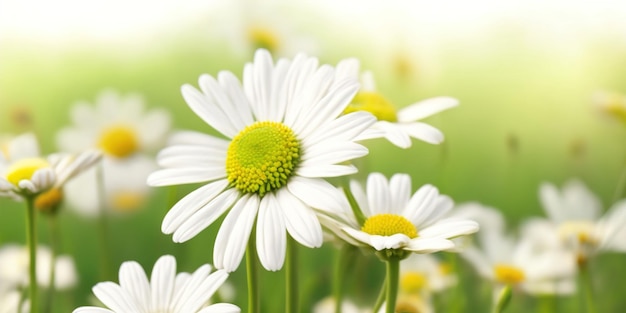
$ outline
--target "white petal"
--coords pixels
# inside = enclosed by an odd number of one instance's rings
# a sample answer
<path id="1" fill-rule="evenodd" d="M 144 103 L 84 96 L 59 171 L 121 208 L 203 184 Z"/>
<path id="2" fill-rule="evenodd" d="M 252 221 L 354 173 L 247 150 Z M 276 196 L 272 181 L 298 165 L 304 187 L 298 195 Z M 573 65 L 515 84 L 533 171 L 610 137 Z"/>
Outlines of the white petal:
<path id="1" fill-rule="evenodd" d="M 237 112 L 238 117 L 243 121 L 245 125 L 252 124 L 254 121 L 250 105 L 241 85 L 239 81 L 231 72 L 227 71 L 223 71 L 218 74 L 218 80 L 220 84 L 230 99 L 231 102 Z"/>
<path id="2" fill-rule="evenodd" d="M 16 137 L 9 142 L 7 148 L 7 153 L 10 159 L 14 161 L 27 158 L 35 158 L 40 156 L 39 145 L 37 139 L 33 133 L 26 133 Z"/>
<path id="3" fill-rule="evenodd" d="M 226 171 L 224 165 L 217 167 L 196 167 L 174 168 L 169 168 L 156 171 L 149 175 L 147 179 L 147 184 L 154 187 L 174 185 L 193 183 L 206 182 L 226 177 Z"/>
<path id="4" fill-rule="evenodd" d="M 308 108 L 311 104 L 316 102 L 317 98 L 321 96 L 321 92 L 316 91 L 328 88 L 329 83 L 322 79 L 317 79 L 313 77 L 318 64 L 317 58 L 309 58 L 302 54 L 298 54 L 292 62 L 290 67 L 287 72 L 285 78 L 286 83 L 283 96 L 284 100 L 288 102 L 286 109 L 284 120 L 285 124 L 293 128 L 302 111 Z M 302 92 L 306 88 L 307 93 Z"/>
<path id="5" fill-rule="evenodd" d="M 168 140 L 168 145 L 172 146 L 179 145 L 184 145 L 203 146 L 212 147 L 215 149 L 226 151 L 231 141 L 226 140 L 202 133 L 193 131 L 178 131 L 173 133 Z"/>
<path id="6" fill-rule="evenodd" d="M 183 306 L 180 307 L 179 312 L 196 312 L 207 302 L 208 302 L 215 292 L 224 282 L 228 277 L 228 273 L 222 270 L 218 270 L 202 280 L 201 282 L 191 289 L 191 292 L 188 296 Z"/>
<path id="7" fill-rule="evenodd" d="M 466 221 L 460 220 L 442 220 L 430 226 L 418 231 L 420 237 L 429 238 L 443 238 L 448 239 L 463 235 L 468 235 L 477 232 L 480 226 L 476 222 L 467 220 Z"/>
<path id="8" fill-rule="evenodd" d="M 342 212 L 343 205 L 342 200 L 344 195 L 328 182 L 322 179 L 300 177 L 298 176 L 294 176 L 289 180 L 287 187 L 290 193 L 294 195 L 297 198 L 311 207 L 319 210 L 331 212 Z"/>
<path id="9" fill-rule="evenodd" d="M 434 239 L 420 239 L 419 237 L 410 241 L 409 245 L 404 249 L 419 253 L 431 253 L 439 251 L 443 251 L 451 249 L 455 247 L 454 243 L 450 240 L 438 238 Z"/>
<path id="10" fill-rule="evenodd" d="M 289 120 L 286 120 L 296 133 L 301 134 L 303 138 L 307 137 L 301 132 L 309 126 L 307 124 L 312 116 L 320 109 L 318 103 L 324 96 L 328 95 L 329 89 L 332 83 L 333 70 L 329 65 L 324 65 L 318 69 L 308 77 L 304 77 L 302 81 L 306 81 L 302 90 L 302 92 L 294 95 L 299 104 L 299 108 L 298 115 Z"/>
<path id="11" fill-rule="evenodd" d="M 398 112 L 398 119 L 400 123 L 416 121 L 430 116 L 458 105 L 459 101 L 456 99 L 448 97 L 437 97 L 433 98 L 427 99 L 408 106 L 404 108 Z"/>
<path id="12" fill-rule="evenodd" d="M 215 168 L 220 166 L 224 167 L 226 156 L 226 150 L 221 149 L 217 149 L 213 147 L 189 145 L 178 145 L 168 147 L 160 151 L 157 157 L 158 164 L 163 167 L 201 167 L 203 166 Z"/>
<path id="13" fill-rule="evenodd" d="M 265 195 L 261 201 L 257 219 L 257 242 L 256 242 L 259 259 L 264 268 L 270 271 L 276 271 L 281 269 L 284 262 L 286 246 L 286 228 L 284 218 L 273 194 L 270 193 Z"/>
<path id="14" fill-rule="evenodd" d="M 369 202 L 366 194 L 363 188 L 360 183 L 355 180 L 350 180 L 350 189 L 357 203 L 363 214 L 367 217 L 374 215 L 376 213 L 373 213 L 369 206 Z"/>
<path id="15" fill-rule="evenodd" d="M 199 77 L 199 85 L 203 93 L 210 99 L 209 101 L 214 104 L 226 116 L 233 127 L 237 130 L 242 130 L 247 124 L 244 118 L 240 116 L 238 111 L 221 85 L 211 76 L 206 74 Z"/>
<path id="16" fill-rule="evenodd" d="M 211 268 L 209 265 L 205 264 L 199 268 L 189 276 L 185 277 L 182 281 L 179 281 L 178 276 L 182 276 L 180 274 L 177 276 L 176 287 L 176 293 L 173 301 L 170 305 L 170 312 L 177 312 L 181 313 L 186 312 L 194 312 L 198 310 L 203 302 L 208 301 L 211 295 L 205 295 L 198 297 L 195 293 L 209 276 Z M 196 302 L 201 300 L 200 305 Z"/>
<path id="17" fill-rule="evenodd" d="M 335 81 L 341 81 L 347 79 L 352 79 L 356 81 L 358 79 L 360 64 L 359 60 L 355 58 L 349 58 L 341 60 L 337 65 L 336 68 Z"/>
<path id="18" fill-rule="evenodd" d="M 401 215 L 405 217 L 415 225 L 420 225 L 432 215 L 434 215 L 435 203 L 436 200 L 439 195 L 437 188 L 428 184 L 421 187 L 414 193 Z"/>
<path id="19" fill-rule="evenodd" d="M 131 261 L 127 261 L 122 264 L 119 271 L 119 279 L 121 288 L 130 296 L 139 307 L 146 309 L 150 309 L 151 304 L 150 299 L 151 292 L 149 283 L 146 275 L 142 267 L 137 262 Z"/>
<path id="20" fill-rule="evenodd" d="M 402 208 L 392 208 L 391 205 L 390 192 L 388 182 L 384 175 L 380 173 L 371 173 L 368 177 L 366 186 L 367 190 L 367 194 L 369 206 L 372 215 L 376 215 L 386 213 L 393 213 L 397 212 Z"/>
<path id="21" fill-rule="evenodd" d="M 345 141 L 353 140 L 355 141 L 359 138 L 376 122 L 376 118 L 368 112 L 362 111 L 358 111 L 350 114 L 342 115 L 331 122 L 318 129 L 309 136 L 302 139 L 302 143 L 303 147 L 308 147 L 319 143 L 323 143 L 328 140 Z M 375 138 L 382 137 L 383 132 L 380 132 L 381 135 Z"/>
<path id="22" fill-rule="evenodd" d="M 114 313 L 116 312 L 107 309 L 96 307 L 80 307 L 76 309 L 71 313 Z"/>
<path id="23" fill-rule="evenodd" d="M 93 288 L 93 293 L 102 303 L 114 312 L 139 312 L 143 311 L 141 307 L 138 306 L 130 296 L 127 291 L 122 289 L 119 285 L 111 282 L 103 282 L 96 284 Z"/>
<path id="24" fill-rule="evenodd" d="M 213 304 L 205 308 L 198 312 L 199 313 L 239 313 L 241 312 L 240 308 L 235 305 L 226 303 L 216 303 L 218 304 Z"/>
<path id="25" fill-rule="evenodd" d="M 201 231 L 209 226 L 227 210 L 229 209 L 236 200 L 239 195 L 239 191 L 233 188 L 225 190 L 187 219 L 173 234 L 173 242 L 184 242 L 196 236 Z"/>
<path id="26" fill-rule="evenodd" d="M 139 130 L 140 141 L 143 149 L 154 149 L 158 148 L 164 144 L 166 136 L 170 129 L 171 123 L 171 118 L 170 113 L 164 110 L 154 109 L 141 117 L 141 120 L 138 126 Z"/>
<path id="27" fill-rule="evenodd" d="M 232 124 L 228 116 L 225 115 L 214 103 L 210 103 L 206 96 L 191 86 L 189 85 L 183 85 L 181 88 L 182 95 L 189 107 L 201 118 L 208 124 L 216 130 L 230 138 L 234 137 L 238 133 L 238 129 Z"/>
<path id="28" fill-rule="evenodd" d="M 255 52 L 254 61 L 250 66 L 247 66 L 244 70 L 244 90 L 250 102 L 253 111 L 256 117 L 256 120 L 268 120 L 270 117 L 270 96 L 273 67 L 273 62 L 271 56 L 267 50 L 259 49 Z"/>
<path id="29" fill-rule="evenodd" d="M 430 125 L 424 123 L 418 122 L 412 122 L 414 123 L 403 124 L 399 124 L 405 133 L 412 137 L 423 141 L 432 144 L 439 144 L 444 141 L 444 137 L 443 133 L 436 128 Z"/>
<path id="30" fill-rule="evenodd" d="M 352 165 L 310 165 L 305 167 L 299 167 L 296 171 L 296 175 L 300 176 L 312 178 L 327 177 L 336 177 L 348 175 L 356 173 L 358 171 L 356 167 Z"/>
<path id="31" fill-rule="evenodd" d="M 152 305 L 152 309 L 156 311 L 165 311 L 168 307 L 169 303 L 171 303 L 172 297 L 174 292 L 176 272 L 176 259 L 170 255 L 164 255 L 158 259 L 153 268 L 150 281 Z"/>
<path id="32" fill-rule="evenodd" d="M 364 156 L 368 154 L 368 149 L 361 145 L 353 142 L 331 142 L 309 147 L 302 156 L 302 162 L 298 165 L 302 167 L 311 166 L 335 164 L 348 161 L 357 158 Z"/>
<path id="33" fill-rule="evenodd" d="M 378 251 L 385 249 L 398 249 L 406 247 L 409 243 L 411 241 L 409 237 L 400 233 L 389 236 L 370 235 L 371 245 Z"/>
<path id="34" fill-rule="evenodd" d="M 305 246 L 311 248 L 316 248 L 321 246 L 323 241 L 322 230 L 320 223 L 314 211 L 304 203 L 290 193 L 288 190 L 282 189 L 276 193 L 277 199 L 284 216 L 286 227 L 288 232 L 296 241 Z"/>
<path id="35" fill-rule="evenodd" d="M 392 123 L 384 121 L 379 121 L 374 124 L 373 128 L 379 129 L 385 132 L 384 137 L 393 144 L 401 148 L 405 149 L 411 147 L 411 140 L 408 134 L 399 125 Z"/>
<path id="36" fill-rule="evenodd" d="M 216 238 L 213 255 L 214 265 L 219 269 L 223 269 L 229 272 L 235 271 L 238 267 L 243 257 L 258 210 L 259 206 L 259 197 L 255 195 L 252 196 L 244 195 L 236 203 L 226 217 L 221 225 Z"/>
<path id="37" fill-rule="evenodd" d="M 391 205 L 390 203 L 391 208 L 396 208 L 396 211 L 406 207 L 410 199 L 411 193 L 411 177 L 407 174 L 396 174 L 391 177 L 389 184 L 390 195 Z"/>

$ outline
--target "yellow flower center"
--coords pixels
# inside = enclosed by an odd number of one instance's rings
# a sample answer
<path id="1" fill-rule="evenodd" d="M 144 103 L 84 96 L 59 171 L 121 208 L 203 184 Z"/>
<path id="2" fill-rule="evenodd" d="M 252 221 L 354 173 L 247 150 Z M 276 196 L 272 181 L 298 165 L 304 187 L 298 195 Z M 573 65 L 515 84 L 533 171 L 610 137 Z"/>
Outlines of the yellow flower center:
<path id="1" fill-rule="evenodd" d="M 597 245 L 597 239 L 593 236 L 594 226 L 592 222 L 586 221 L 569 221 L 564 223 L 559 226 L 558 231 L 559 236 L 564 240 L 574 239 L 582 244 Z"/>
<path id="2" fill-rule="evenodd" d="M 143 193 L 132 191 L 120 191 L 113 194 L 111 200 L 111 205 L 116 211 L 121 212 L 131 212 L 135 210 L 144 204 L 146 197 L 147 196 Z"/>
<path id="3" fill-rule="evenodd" d="M 412 272 L 407 272 L 403 274 L 400 280 L 400 287 L 403 293 L 419 293 L 422 289 L 426 287 L 428 282 L 426 276 L 419 272 L 411 271 Z"/>
<path id="4" fill-rule="evenodd" d="M 404 234 L 410 238 L 414 238 L 417 237 L 417 229 L 411 222 L 404 217 L 399 215 L 386 213 L 384 214 L 379 214 L 369 217 L 365 222 L 361 229 L 364 232 L 372 235 L 389 236 L 396 234 Z"/>
<path id="5" fill-rule="evenodd" d="M 279 47 L 280 43 L 279 39 L 274 32 L 272 32 L 269 28 L 263 27 L 251 27 L 248 32 L 248 38 L 254 47 L 255 48 L 263 48 L 271 52 L 275 52 Z"/>
<path id="6" fill-rule="evenodd" d="M 39 158 L 25 158 L 17 161 L 10 166 L 7 171 L 6 178 L 9 182 L 16 186 L 22 180 L 30 180 L 35 172 L 41 169 L 50 167 L 50 165 L 45 159 Z"/>
<path id="7" fill-rule="evenodd" d="M 359 111 L 366 111 L 374 115 L 378 120 L 382 121 L 397 122 L 397 115 L 396 108 L 379 93 L 371 92 L 359 92 L 353 99 L 352 101 L 344 111 L 344 114 Z"/>
<path id="8" fill-rule="evenodd" d="M 622 119 L 622 121 L 626 122 L 626 102 L 623 95 L 618 94 L 614 93 L 607 96 L 605 103 L 603 103 L 603 107 L 606 112 L 613 115 L 618 118 Z"/>
<path id="9" fill-rule="evenodd" d="M 300 144 L 293 131 L 282 123 L 270 121 L 252 123 L 234 137 L 228 148 L 226 162 L 226 170 L 228 179 L 231 185 L 245 193 L 255 193 L 262 197 L 265 193 L 276 190 L 285 185 L 293 173 L 300 159 Z"/>
<path id="10" fill-rule="evenodd" d="M 53 188 L 38 195 L 35 200 L 34 204 L 36 209 L 42 212 L 51 212 L 60 204 L 63 199 L 63 194 L 61 188 Z"/>
<path id="11" fill-rule="evenodd" d="M 417 300 L 402 299 L 398 299 L 395 309 L 394 313 L 424 313 L 417 307 L 419 306 L 416 302 Z"/>
<path id="12" fill-rule="evenodd" d="M 136 132 L 133 128 L 123 125 L 117 125 L 105 129 L 101 134 L 99 140 L 98 145 L 105 153 L 114 157 L 121 158 L 127 157 L 137 151 L 139 147 L 139 141 Z"/>
<path id="13" fill-rule="evenodd" d="M 496 281 L 506 284 L 513 285 L 521 282 L 525 280 L 525 275 L 523 271 L 518 267 L 504 264 L 498 264 L 494 266 L 495 277 Z"/>

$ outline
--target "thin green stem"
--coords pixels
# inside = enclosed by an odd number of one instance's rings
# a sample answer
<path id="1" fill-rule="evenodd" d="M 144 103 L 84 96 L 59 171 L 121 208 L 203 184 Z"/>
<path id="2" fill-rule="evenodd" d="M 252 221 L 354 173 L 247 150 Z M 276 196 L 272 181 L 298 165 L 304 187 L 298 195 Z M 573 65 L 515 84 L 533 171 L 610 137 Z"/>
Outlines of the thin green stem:
<path id="1" fill-rule="evenodd" d="M 374 305 L 373 313 L 375 313 L 379 312 L 382 305 L 384 303 L 387 290 L 387 278 L 385 278 L 382 285 L 378 296 L 376 301 Z"/>
<path id="2" fill-rule="evenodd" d="M 299 313 L 299 305 L 298 272 L 298 252 L 297 250 L 298 246 L 294 239 L 287 235 L 287 252 L 285 268 L 285 289 L 286 313 Z"/>
<path id="3" fill-rule="evenodd" d="M 246 251 L 246 268 L 247 274 L 248 296 L 248 313 L 260 313 L 260 308 L 257 264 L 256 262 L 257 258 L 256 245 L 255 233 L 254 228 L 250 235 L 247 246 Z"/>
<path id="4" fill-rule="evenodd" d="M 99 206 L 98 229 L 100 254 L 101 264 L 101 271 L 100 273 L 102 280 L 109 280 L 112 276 L 112 269 L 108 237 L 108 223 L 106 205 L 105 199 L 106 195 L 104 179 L 103 167 L 101 162 L 97 170 L 97 178 L 98 192 Z"/>
<path id="5" fill-rule="evenodd" d="M 386 301 L 386 313 L 395 313 L 396 302 L 397 298 L 399 282 L 399 266 L 400 260 L 396 257 L 390 257 L 386 262 L 386 277 L 387 284 Z"/>
<path id="6" fill-rule="evenodd" d="M 553 295 L 544 295 L 540 297 L 539 301 L 539 312 L 544 313 L 552 313 L 557 312 L 557 308 L 556 297 Z"/>
<path id="7" fill-rule="evenodd" d="M 36 214 L 34 204 L 34 197 L 26 197 L 27 207 L 26 232 L 26 236 L 29 253 L 29 285 L 30 311 L 33 312 L 39 312 L 38 299 L 36 264 L 37 258 L 37 241 L 35 224 Z"/>
<path id="8" fill-rule="evenodd" d="M 499 293 L 498 297 L 494 303 L 493 309 L 493 313 L 500 313 L 504 312 L 504 311 L 510 302 L 512 295 L 512 289 L 510 285 L 505 285 Z"/>
<path id="9" fill-rule="evenodd" d="M 49 236 L 51 252 L 50 269 L 50 273 L 48 285 L 48 288 L 44 312 L 48 313 L 52 312 L 52 308 L 55 290 L 56 270 L 56 260 L 58 252 L 58 237 L 59 231 L 57 219 L 57 215 L 53 213 L 48 216 Z"/>
<path id="10" fill-rule="evenodd" d="M 348 186 L 343 187 L 344 194 L 346 195 L 347 200 L 348 200 L 354 215 L 360 225 L 363 225 L 367 219 L 360 208 L 350 189 L 348 184 Z"/>
<path id="11" fill-rule="evenodd" d="M 593 297 L 593 282 L 591 273 L 589 267 L 588 261 L 580 264 L 579 268 L 582 282 L 582 287 L 584 294 L 586 313 L 596 313 Z"/>
<path id="12" fill-rule="evenodd" d="M 350 257 L 353 247 L 346 244 L 341 247 L 337 253 L 336 258 L 334 269 L 333 278 L 333 290 L 335 302 L 335 313 L 342 313 L 342 306 L 344 291 L 344 283 L 346 279 L 346 273 L 348 269 Z"/>

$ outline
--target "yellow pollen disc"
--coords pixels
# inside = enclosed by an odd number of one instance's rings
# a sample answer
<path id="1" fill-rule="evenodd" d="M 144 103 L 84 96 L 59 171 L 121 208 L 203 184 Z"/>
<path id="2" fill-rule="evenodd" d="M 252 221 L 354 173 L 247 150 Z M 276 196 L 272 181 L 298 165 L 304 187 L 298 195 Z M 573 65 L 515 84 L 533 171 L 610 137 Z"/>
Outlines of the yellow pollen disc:
<path id="1" fill-rule="evenodd" d="M 261 196 L 270 191 L 278 189 L 286 184 L 288 180 L 293 174 L 300 158 L 300 143 L 291 129 L 282 123 L 270 121 L 263 121 L 251 124 L 234 137 L 228 148 L 226 162 L 226 172 L 230 184 L 244 193 L 255 193 Z"/>
<path id="2" fill-rule="evenodd" d="M 592 222 L 586 221 L 570 221 L 561 224 L 557 230 L 560 237 L 564 240 L 575 239 L 580 243 L 585 244 L 595 245 L 597 242 L 596 238 L 593 235 L 594 230 L 594 226 Z"/>
<path id="3" fill-rule="evenodd" d="M 378 120 L 382 121 L 397 122 L 397 115 L 396 108 L 379 93 L 371 92 L 359 92 L 353 99 L 352 101 L 343 112 L 345 114 L 358 111 L 366 111 L 374 115 Z"/>
<path id="4" fill-rule="evenodd" d="M 400 287 L 403 293 L 417 293 L 427 286 L 427 278 L 421 273 L 412 271 L 410 272 L 404 273 L 400 279 Z"/>
<path id="5" fill-rule="evenodd" d="M 442 275 L 448 275 L 452 273 L 452 268 L 451 264 L 443 262 L 441 263 L 440 263 L 438 267 L 439 271 Z"/>
<path id="6" fill-rule="evenodd" d="M 514 266 L 503 264 L 498 264 L 494 266 L 495 277 L 496 281 L 506 284 L 513 285 L 521 282 L 525 280 L 525 275 L 523 271 L 519 268 Z"/>
<path id="7" fill-rule="evenodd" d="M 279 47 L 280 43 L 279 39 L 274 32 L 267 28 L 263 27 L 251 27 L 248 32 L 248 38 L 252 44 L 256 48 L 262 48 L 266 49 L 271 52 L 275 52 Z"/>
<path id="8" fill-rule="evenodd" d="M 47 212 L 52 210 L 56 208 L 60 204 L 63 199 L 63 194 L 60 188 L 53 188 L 38 195 L 35 200 L 34 204 L 36 209 L 43 212 Z"/>
<path id="9" fill-rule="evenodd" d="M 615 93 L 609 95 L 605 101 L 602 106 L 606 112 L 615 116 L 621 119 L 626 123 L 626 102 L 623 96 L 619 94 Z"/>
<path id="10" fill-rule="evenodd" d="M 139 141 L 135 130 L 130 127 L 122 125 L 116 125 L 118 126 L 113 126 L 106 129 L 100 134 L 98 145 L 106 154 L 119 158 L 127 157 L 137 151 L 139 147 Z"/>
<path id="11" fill-rule="evenodd" d="M 6 178 L 9 182 L 16 186 L 22 180 L 30 180 L 36 171 L 45 168 L 50 167 L 49 163 L 45 159 L 39 158 L 29 158 L 23 159 L 17 161 L 10 166 L 7 171 Z"/>
<path id="12" fill-rule="evenodd" d="M 398 299 L 395 309 L 395 313 L 421 313 L 420 309 L 416 306 L 418 305 L 413 303 L 410 303 L 414 301 L 402 300 Z"/>
<path id="13" fill-rule="evenodd" d="M 361 229 L 364 232 L 372 235 L 389 236 L 396 234 L 404 234 L 410 238 L 414 238 L 417 237 L 417 228 L 408 220 L 402 216 L 394 214 L 378 214 L 372 216 L 367 219 Z"/>
<path id="14" fill-rule="evenodd" d="M 116 211 L 121 212 L 131 212 L 137 209 L 143 205 L 146 198 L 145 194 L 139 192 L 127 191 L 120 191 L 112 195 L 111 201 L 111 205 Z"/>

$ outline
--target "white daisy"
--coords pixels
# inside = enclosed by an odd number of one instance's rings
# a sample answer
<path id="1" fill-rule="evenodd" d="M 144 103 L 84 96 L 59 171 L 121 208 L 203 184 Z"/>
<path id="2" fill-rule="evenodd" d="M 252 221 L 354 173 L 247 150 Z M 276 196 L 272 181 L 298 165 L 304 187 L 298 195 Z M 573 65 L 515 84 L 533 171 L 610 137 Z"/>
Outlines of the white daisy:
<path id="1" fill-rule="evenodd" d="M 225 303 L 214 304 L 206 306 L 212 296 L 228 277 L 228 273 L 222 270 L 211 273 L 211 267 L 207 264 L 202 266 L 193 273 L 182 273 L 176 274 L 176 259 L 172 256 L 166 255 L 159 258 L 155 264 L 149 281 L 143 269 L 137 262 L 131 261 L 124 262 L 120 268 L 119 275 L 120 283 L 102 282 L 93 287 L 93 293 L 108 309 L 96 307 L 80 307 L 74 310 L 73 313 L 126 313 L 130 312 L 145 313 L 235 313 L 241 311 L 237 306 Z"/>
<path id="2" fill-rule="evenodd" d="M 24 246 L 12 244 L 8 244 L 0 248 L 0 282 L 15 288 L 24 287 L 28 285 L 29 273 L 29 257 L 28 248 Z M 72 257 L 68 255 L 57 255 L 54 260 L 55 272 L 54 285 L 56 290 L 63 290 L 71 288 L 75 286 L 77 282 L 77 274 L 75 265 Z M 50 284 L 51 267 L 52 259 L 52 252 L 47 246 L 37 245 L 37 260 L 36 264 L 37 278 L 37 284 L 43 287 L 48 288 Z"/>
<path id="3" fill-rule="evenodd" d="M 597 91 L 593 96 L 592 103 L 599 109 L 606 114 L 611 115 L 625 123 L 626 123 L 626 95 L 614 92 L 602 91 Z"/>
<path id="4" fill-rule="evenodd" d="M 400 253 L 406 252 L 427 253 L 453 249 L 456 245 L 449 239 L 478 232 L 478 224 L 470 220 L 442 218 L 453 208 L 453 202 L 448 196 L 440 195 L 437 189 L 431 185 L 424 185 L 411 196 L 411 180 L 408 174 L 396 174 L 388 181 L 381 173 L 371 173 L 368 177 L 365 191 L 357 181 L 351 181 L 350 189 L 365 218 L 364 223 L 360 224 L 354 214 L 342 214 L 323 219 L 324 224 L 337 235 L 352 244 L 370 246 L 377 251 Z"/>
<path id="5" fill-rule="evenodd" d="M 458 105 L 458 100 L 450 97 L 436 97 L 420 101 L 398 110 L 395 106 L 376 90 L 374 79 L 371 72 L 367 71 L 361 75 L 361 88 L 348 107 L 345 112 L 367 111 L 375 115 L 378 120 L 372 128 L 379 131 L 378 133 L 372 132 L 360 137 L 360 139 L 367 139 L 384 137 L 393 144 L 401 148 L 408 148 L 412 145 L 411 137 L 432 144 L 440 144 L 444 139 L 443 133 L 433 126 L 418 121 Z M 353 59 L 350 63 L 345 61 L 341 70 L 359 76 L 359 62 Z"/>
<path id="6" fill-rule="evenodd" d="M 329 297 L 324 298 L 317 302 L 314 306 L 312 312 L 315 313 L 328 313 L 335 312 L 336 301 L 334 297 L 329 296 Z M 361 313 L 370 312 L 370 310 L 361 309 L 357 306 L 352 301 L 348 300 L 343 300 L 341 304 L 341 311 L 344 313 Z"/>
<path id="7" fill-rule="evenodd" d="M 6 196 L 18 199 L 25 196 L 30 197 L 35 196 L 52 188 L 61 188 L 65 182 L 98 161 L 100 157 L 99 151 L 86 151 L 76 155 L 62 154 L 53 154 L 43 158 L 40 154 L 38 144 L 34 134 L 28 133 L 16 137 L 7 143 L 0 154 L 0 196 Z"/>
<path id="8" fill-rule="evenodd" d="M 478 203 L 458 208 L 459 214 L 466 217 L 470 216 L 479 221 L 489 221 L 482 224 L 478 239 L 478 246 L 467 247 L 461 254 L 477 271 L 482 277 L 493 282 L 498 286 L 509 285 L 530 294 L 570 294 L 574 292 L 575 286 L 574 276 L 576 267 L 572 254 L 565 250 L 551 238 L 550 234 L 530 223 L 525 226 L 518 241 L 505 233 L 504 219 L 499 212 L 487 207 L 480 207 Z M 470 214 L 465 210 L 471 210 Z"/>
<path id="9" fill-rule="evenodd" d="M 400 293 L 421 295 L 422 297 L 429 298 L 432 293 L 437 293 L 453 286 L 457 284 L 457 278 L 450 270 L 449 266 L 441 262 L 434 256 L 427 254 L 414 254 L 401 261 L 400 266 Z"/>
<path id="10" fill-rule="evenodd" d="M 375 121 L 371 114 L 361 113 L 339 116 L 358 89 L 358 84 L 353 78 L 326 65 L 319 66 L 316 58 L 299 55 L 293 60 L 281 59 L 274 65 L 267 50 L 257 50 L 253 63 L 246 64 L 243 76 L 243 87 L 231 72 L 220 72 L 217 79 L 205 74 L 199 78 L 200 91 L 188 85 L 182 86 L 182 93 L 189 107 L 206 122 L 222 134 L 226 139 L 193 132 L 179 133 L 174 141 L 181 143 L 162 150 L 157 158 L 160 165 L 166 168 L 149 175 L 148 184 L 158 186 L 203 182 L 210 182 L 186 196 L 169 211 L 162 224 L 162 232 L 173 235 L 174 242 L 186 242 L 214 222 L 219 216 L 230 209 L 216 237 L 214 252 L 215 266 L 233 272 L 240 263 L 255 220 L 258 255 L 263 266 L 269 270 L 279 270 L 284 262 L 287 232 L 297 241 L 307 247 L 319 247 L 322 243 L 322 230 L 314 209 L 331 210 L 339 209 L 341 201 L 332 185 L 323 179 L 355 173 L 358 169 L 344 162 L 367 154 L 367 149 L 353 140 Z"/>
<path id="11" fill-rule="evenodd" d="M 626 252 L 626 230 L 623 226 L 626 222 L 626 200 L 619 201 L 612 206 L 607 213 L 601 216 L 602 206 L 598 198 L 579 180 L 570 180 L 563 187 L 561 191 L 554 185 L 547 183 L 541 184 L 539 192 L 540 200 L 550 221 L 536 221 L 536 223 L 548 223 L 543 227 L 552 227 L 562 241 L 576 252 L 580 261 L 600 251 L 611 251 Z"/>
<path id="12" fill-rule="evenodd" d="M 0 283 L 0 313 L 13 313 L 18 312 L 27 313 L 31 311 L 29 305 L 28 300 L 22 299 L 20 291 L 16 289 L 6 288 Z M 20 302 L 22 303 L 20 309 Z"/>
<path id="13" fill-rule="evenodd" d="M 73 126 L 62 129 L 57 136 L 57 144 L 61 150 L 73 152 L 91 148 L 100 149 L 103 153 L 102 168 L 98 170 L 102 173 L 103 186 L 99 186 L 96 169 L 82 177 L 80 181 L 69 184 L 65 190 L 70 207 L 84 215 L 91 216 L 100 209 L 101 202 L 108 208 L 115 207 L 117 202 L 123 202 L 122 209 L 131 210 L 141 206 L 149 191 L 145 186 L 145 180 L 149 173 L 157 169 L 151 153 L 163 146 L 170 128 L 170 114 L 164 110 L 158 109 L 146 110 L 144 100 L 138 94 L 121 95 L 108 89 L 97 96 L 95 106 L 82 101 L 72 108 L 71 115 Z M 104 193 L 104 200 L 100 200 L 100 187 Z"/>

